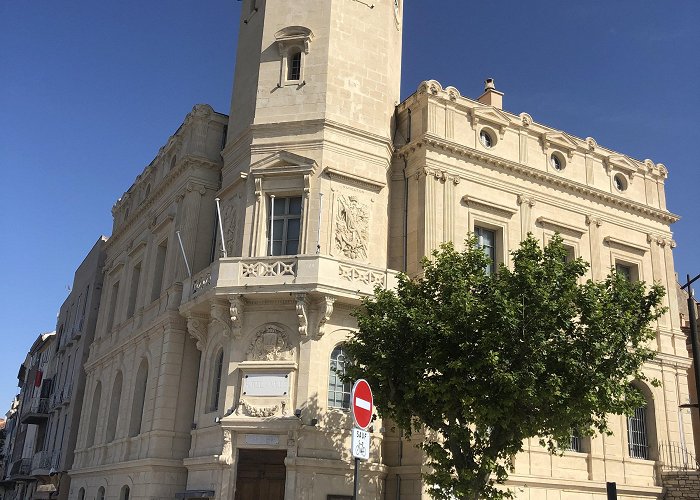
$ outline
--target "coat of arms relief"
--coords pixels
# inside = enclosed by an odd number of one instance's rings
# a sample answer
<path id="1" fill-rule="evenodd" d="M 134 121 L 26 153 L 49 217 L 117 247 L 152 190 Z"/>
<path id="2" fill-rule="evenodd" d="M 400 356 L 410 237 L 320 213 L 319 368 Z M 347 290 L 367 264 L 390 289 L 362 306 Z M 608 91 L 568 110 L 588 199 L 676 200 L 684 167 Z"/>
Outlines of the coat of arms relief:
<path id="1" fill-rule="evenodd" d="M 289 342 L 287 334 L 281 329 L 272 325 L 268 325 L 257 333 L 250 345 L 247 354 L 248 361 L 284 361 L 293 360 L 294 354 L 294 350 Z"/>

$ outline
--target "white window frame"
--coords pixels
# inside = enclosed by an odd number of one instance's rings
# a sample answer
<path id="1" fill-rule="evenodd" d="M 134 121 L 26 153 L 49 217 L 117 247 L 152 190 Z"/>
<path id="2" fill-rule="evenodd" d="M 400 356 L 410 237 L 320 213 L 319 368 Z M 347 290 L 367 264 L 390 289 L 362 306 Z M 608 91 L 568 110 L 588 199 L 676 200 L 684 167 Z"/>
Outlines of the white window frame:
<path id="1" fill-rule="evenodd" d="M 275 37 L 280 55 L 280 75 L 278 87 L 294 85 L 302 85 L 306 83 L 304 78 L 306 57 L 309 53 L 310 47 L 310 43 L 313 38 L 313 33 L 310 29 L 300 26 L 291 26 L 278 31 L 275 35 Z M 289 79 L 289 61 L 291 54 L 301 53 L 299 79 Z"/>

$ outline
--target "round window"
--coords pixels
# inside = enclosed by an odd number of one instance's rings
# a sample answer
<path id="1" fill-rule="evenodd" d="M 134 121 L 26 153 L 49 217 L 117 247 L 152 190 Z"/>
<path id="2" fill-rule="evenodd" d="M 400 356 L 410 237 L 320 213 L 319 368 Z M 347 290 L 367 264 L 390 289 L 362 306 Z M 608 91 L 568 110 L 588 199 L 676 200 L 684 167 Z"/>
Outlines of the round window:
<path id="1" fill-rule="evenodd" d="M 550 164 L 552 168 L 558 171 L 562 171 L 565 167 L 565 163 L 564 159 L 560 154 L 556 153 L 552 153 L 550 157 Z"/>
<path id="2" fill-rule="evenodd" d="M 481 130 L 480 135 L 480 141 L 484 147 L 489 148 L 493 146 L 494 142 L 491 135 L 488 131 L 484 130 Z"/>
<path id="3" fill-rule="evenodd" d="M 615 188 L 619 191 L 624 192 L 627 188 L 627 181 L 625 177 L 621 174 L 617 173 L 614 177 L 614 182 Z"/>

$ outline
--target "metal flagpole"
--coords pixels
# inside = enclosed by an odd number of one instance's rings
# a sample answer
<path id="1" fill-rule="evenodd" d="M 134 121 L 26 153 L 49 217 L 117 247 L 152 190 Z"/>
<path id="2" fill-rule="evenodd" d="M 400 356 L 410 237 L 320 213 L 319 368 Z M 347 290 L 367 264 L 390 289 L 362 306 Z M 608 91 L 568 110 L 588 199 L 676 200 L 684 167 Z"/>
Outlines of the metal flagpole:
<path id="1" fill-rule="evenodd" d="M 225 258 L 227 257 L 227 253 L 224 238 L 224 234 L 223 229 L 221 212 L 220 207 L 220 198 L 215 198 L 217 209 L 218 219 L 221 239 L 221 243 L 223 256 Z"/>
<path id="2" fill-rule="evenodd" d="M 185 264 L 187 269 L 188 275 L 191 279 L 192 273 L 191 275 L 191 270 L 186 256 L 182 240 L 179 229 L 178 231 L 176 231 L 176 232 L 183 257 Z"/>
<path id="3" fill-rule="evenodd" d="M 270 233 L 269 254 L 271 257 L 273 254 L 273 247 L 274 235 L 273 230 L 274 224 L 273 226 L 274 218 L 274 203 L 275 197 L 274 195 L 270 195 L 271 200 L 270 223 L 270 230 L 269 228 Z"/>

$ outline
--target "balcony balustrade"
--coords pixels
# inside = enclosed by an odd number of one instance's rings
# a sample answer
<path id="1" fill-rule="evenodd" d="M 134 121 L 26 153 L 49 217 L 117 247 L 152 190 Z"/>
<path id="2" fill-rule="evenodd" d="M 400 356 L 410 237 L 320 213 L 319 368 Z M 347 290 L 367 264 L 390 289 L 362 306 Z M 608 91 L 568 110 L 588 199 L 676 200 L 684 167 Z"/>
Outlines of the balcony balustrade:
<path id="1" fill-rule="evenodd" d="M 310 255 L 239 258 L 222 258 L 184 282 L 182 304 L 197 299 L 213 288 L 230 293 L 248 293 L 259 292 L 266 293 L 285 292 L 302 293 L 315 291 L 358 300 L 360 296 L 371 295 L 375 287 L 390 288 L 395 287 L 397 272 L 350 261 L 336 259 L 328 256 Z"/>

